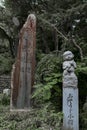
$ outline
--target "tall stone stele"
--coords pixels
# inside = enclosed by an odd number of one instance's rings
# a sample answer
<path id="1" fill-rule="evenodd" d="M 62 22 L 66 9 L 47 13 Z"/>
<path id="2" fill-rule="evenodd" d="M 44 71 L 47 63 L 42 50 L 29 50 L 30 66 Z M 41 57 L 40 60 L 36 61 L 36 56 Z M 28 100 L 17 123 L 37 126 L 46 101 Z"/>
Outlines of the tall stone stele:
<path id="1" fill-rule="evenodd" d="M 78 105 L 78 90 L 77 85 L 78 87 L 78 82 L 77 77 L 74 71 L 75 71 L 76 65 L 75 61 L 74 60 L 74 56 L 72 52 L 70 51 L 66 51 L 65 53 L 64 51 L 63 58 L 64 62 L 63 63 L 63 71 L 64 69 L 63 74 L 63 115 L 64 113 L 63 122 L 63 130 L 79 130 L 79 115 L 78 117 L 79 113 L 78 115 L 79 110 Z"/>
<path id="2" fill-rule="evenodd" d="M 34 14 L 30 14 L 27 19 L 20 32 L 19 43 L 18 51 L 17 56 L 17 58 L 15 64 L 13 66 L 11 81 L 11 110 L 29 110 L 31 106 L 31 95 L 32 87 L 34 83 L 34 78 L 35 62 L 35 54 L 36 38 L 36 18 Z"/>

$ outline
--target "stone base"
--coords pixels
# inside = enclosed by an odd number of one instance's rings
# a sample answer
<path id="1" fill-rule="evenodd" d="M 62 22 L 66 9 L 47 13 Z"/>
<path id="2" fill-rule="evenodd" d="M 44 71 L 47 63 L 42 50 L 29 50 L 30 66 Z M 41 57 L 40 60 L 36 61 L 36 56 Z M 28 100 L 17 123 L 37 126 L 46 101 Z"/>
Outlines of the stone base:
<path id="1" fill-rule="evenodd" d="M 63 130 L 79 130 L 79 119 L 78 110 L 79 112 L 78 107 L 78 88 L 74 88 L 70 87 L 68 88 L 63 88 L 63 112 L 64 116 L 63 121 Z"/>

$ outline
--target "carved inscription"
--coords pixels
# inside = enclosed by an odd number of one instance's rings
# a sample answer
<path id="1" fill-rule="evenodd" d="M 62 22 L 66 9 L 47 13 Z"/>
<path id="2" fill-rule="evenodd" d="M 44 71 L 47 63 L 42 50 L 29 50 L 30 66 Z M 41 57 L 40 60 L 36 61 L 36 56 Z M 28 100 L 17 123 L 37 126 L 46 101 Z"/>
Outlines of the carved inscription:
<path id="1" fill-rule="evenodd" d="M 75 88 L 71 87 L 73 88 L 68 87 L 70 88 L 63 88 L 63 111 L 64 115 L 63 122 L 63 130 L 79 130 L 79 121 L 78 118 L 79 120 L 78 115 L 78 110 L 79 112 L 78 107 L 78 88 L 73 89 Z"/>
<path id="2" fill-rule="evenodd" d="M 69 95 L 67 98 L 67 103 L 69 111 L 68 120 L 68 122 L 67 122 L 70 127 L 73 127 L 73 119 L 74 117 L 72 113 L 73 109 L 72 111 L 73 100 L 73 96 L 70 92 Z"/>
<path id="3" fill-rule="evenodd" d="M 78 106 L 78 81 L 77 77 L 75 73 L 76 64 L 74 60 L 74 56 L 72 52 L 70 51 L 66 51 L 65 53 L 64 51 L 63 58 L 64 62 L 63 63 L 63 111 L 64 115 L 63 122 L 63 130 L 79 130 L 79 125 L 78 110 L 79 109 Z"/>
<path id="4" fill-rule="evenodd" d="M 34 78 L 35 62 L 35 53 L 36 37 L 36 18 L 34 14 L 30 14 L 27 19 L 20 32 L 19 46 L 18 48 L 17 59 L 15 63 L 13 72 L 12 73 L 12 78 L 11 85 L 12 89 L 11 100 L 11 109 L 29 109 L 31 105 L 31 97 L 32 89 L 34 82 Z"/>

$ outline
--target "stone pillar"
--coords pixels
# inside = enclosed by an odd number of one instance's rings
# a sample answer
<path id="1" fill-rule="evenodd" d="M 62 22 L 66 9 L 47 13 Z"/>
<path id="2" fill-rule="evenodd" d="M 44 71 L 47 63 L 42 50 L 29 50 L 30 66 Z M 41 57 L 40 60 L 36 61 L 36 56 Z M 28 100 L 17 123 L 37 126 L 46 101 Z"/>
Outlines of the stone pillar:
<path id="1" fill-rule="evenodd" d="M 64 51 L 63 58 L 64 62 L 63 63 L 63 71 L 64 69 L 63 74 L 63 115 L 64 113 L 63 122 L 63 130 L 79 130 L 79 116 L 78 101 L 79 101 L 78 98 L 78 87 L 77 89 L 78 84 L 77 75 L 76 77 L 74 70 L 75 72 L 76 64 L 73 58 L 74 58 L 74 56 L 72 52 L 70 51 L 66 51 L 65 53 Z"/>
<path id="2" fill-rule="evenodd" d="M 20 32 L 19 43 L 18 52 L 17 54 L 17 58 L 15 64 L 13 66 L 11 81 L 11 110 L 18 109 L 16 110 L 21 109 L 29 109 L 31 105 L 31 93 L 32 87 L 34 83 L 34 78 L 35 62 L 35 54 L 36 38 L 36 18 L 34 14 L 30 14 L 27 19 Z"/>

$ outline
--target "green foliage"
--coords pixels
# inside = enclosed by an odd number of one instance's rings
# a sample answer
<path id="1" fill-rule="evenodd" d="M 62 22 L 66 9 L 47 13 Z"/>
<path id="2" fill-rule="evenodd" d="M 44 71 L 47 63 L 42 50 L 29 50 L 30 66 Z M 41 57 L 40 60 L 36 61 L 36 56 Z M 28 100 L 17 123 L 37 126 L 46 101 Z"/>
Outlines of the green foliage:
<path id="1" fill-rule="evenodd" d="M 5 94 L 0 94 L 0 105 L 8 105 L 10 104 L 10 96 L 8 96 Z M 2 106 L 0 106 L 0 107 L 1 107 Z"/>
<path id="2" fill-rule="evenodd" d="M 82 62 L 77 62 L 77 67 L 76 72 L 78 76 L 81 74 L 87 75 L 87 57 L 85 57 Z"/>
<path id="3" fill-rule="evenodd" d="M 61 60 L 59 56 L 55 54 L 47 54 L 42 57 L 37 66 L 36 75 L 36 85 L 34 86 L 35 90 L 32 97 L 36 99 L 35 100 L 36 104 L 40 104 L 42 103 L 52 101 L 55 106 L 56 108 L 56 105 L 58 109 L 59 108 L 62 106 L 58 104 L 61 104 L 61 97 L 62 81 Z"/>
<path id="4" fill-rule="evenodd" d="M 7 40 L 5 39 L 0 39 L 0 75 L 5 74 L 7 74 L 11 72 L 11 70 L 13 62 L 14 59 L 12 59 L 9 48 L 9 44 Z"/>
<path id="5" fill-rule="evenodd" d="M 87 94 L 87 81 L 86 83 L 87 79 L 87 60 L 85 59 L 84 58 L 83 62 L 77 62 L 77 66 L 76 73 L 78 77 L 78 84 L 80 99 L 79 97 L 80 103 L 80 109 L 82 109 L 83 105 L 85 102 L 85 101 Z"/>
<path id="6" fill-rule="evenodd" d="M 60 130 L 61 126 L 61 121 L 63 116 L 61 112 L 55 113 L 55 111 L 51 110 L 51 111 L 47 108 L 51 106 L 45 104 L 44 108 L 42 109 L 32 109 L 28 112 L 21 112 L 23 113 L 19 112 L 9 112 L 9 110 L 8 106 L 4 107 L 0 105 L 0 130 L 7 130 L 5 129 L 14 130 L 45 130 L 43 129 L 47 130 L 51 129 L 51 128 L 55 130 Z"/>
<path id="7" fill-rule="evenodd" d="M 39 82 L 44 82 L 42 83 L 46 82 L 50 82 L 50 85 L 52 81 L 56 83 L 52 83 L 52 84 L 56 84 L 58 79 L 58 82 L 61 82 L 61 78 L 60 80 L 61 74 L 61 61 L 60 57 L 55 54 L 46 54 L 42 56 L 44 57 L 42 58 L 41 58 L 40 62 L 38 62 L 36 73 L 36 81 Z M 52 80 L 53 79 L 55 80 Z"/>
<path id="8" fill-rule="evenodd" d="M 80 126 L 81 130 L 86 130 L 87 128 L 87 110 L 86 112 L 82 112 L 80 115 Z"/>
<path id="9" fill-rule="evenodd" d="M 11 72 L 12 64 L 13 63 L 12 58 L 8 56 L 8 53 L 0 55 L 0 75 L 3 74 L 9 74 L 7 73 Z"/>
<path id="10" fill-rule="evenodd" d="M 5 0 L 4 2 L 5 6 L 5 10 L 4 8 L 1 14 L 5 13 L 3 14 L 1 18 L 5 24 L 7 28 L 4 29 L 7 33 L 7 29 L 8 27 L 8 32 L 10 32 L 10 36 L 14 42 L 16 38 L 17 39 L 18 34 L 24 23 L 29 13 L 35 13 L 37 17 L 37 45 L 39 50 L 40 48 L 43 52 L 48 53 L 57 49 L 61 51 L 62 49 L 63 51 L 68 48 L 66 47 L 64 49 L 65 44 L 66 44 L 64 36 L 68 38 L 69 39 L 69 43 L 67 46 L 69 46 L 72 50 L 74 47 L 78 50 L 76 51 L 80 50 L 75 46 L 73 44 L 73 48 L 71 47 L 73 43 L 72 42 L 72 38 L 74 35 L 74 39 L 77 40 L 77 38 L 82 40 L 81 45 L 78 40 L 77 42 L 79 46 L 80 44 L 81 46 L 83 50 L 85 50 L 85 54 L 87 52 L 85 48 L 86 47 L 82 47 L 83 46 L 87 46 L 87 41 L 86 32 L 87 28 L 86 24 L 87 24 L 86 20 L 87 12 L 87 2 L 83 2 L 82 0 L 67 0 L 63 1 L 59 0 L 36 0 L 19 0 L 16 2 L 13 0 Z M 20 25 L 17 27 L 14 25 L 12 19 L 14 17 L 16 17 L 19 21 Z M 53 26 L 55 26 L 58 31 L 56 32 Z M 81 20 L 78 22 L 76 22 L 76 20 Z M 73 26 L 74 24 L 75 28 L 73 30 Z M 17 43 L 14 45 L 17 46 Z M 82 43 L 86 43 L 83 45 L 82 44 Z M 55 47 L 58 46 L 58 48 Z M 10 16 L 9 14 L 10 11 Z M 11 28 L 10 26 L 11 24 Z"/>

